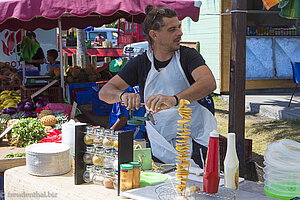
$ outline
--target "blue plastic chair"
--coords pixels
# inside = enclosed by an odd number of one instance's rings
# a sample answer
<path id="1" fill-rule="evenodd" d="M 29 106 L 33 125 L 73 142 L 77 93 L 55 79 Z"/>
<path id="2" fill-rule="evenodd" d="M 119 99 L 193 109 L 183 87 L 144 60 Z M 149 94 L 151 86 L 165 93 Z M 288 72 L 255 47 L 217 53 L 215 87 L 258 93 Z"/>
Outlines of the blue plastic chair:
<path id="1" fill-rule="evenodd" d="M 291 62 L 292 66 L 293 74 L 293 80 L 295 84 L 295 87 L 293 93 L 289 102 L 288 107 L 290 106 L 291 102 L 297 87 L 297 84 L 300 84 L 300 62 Z"/>

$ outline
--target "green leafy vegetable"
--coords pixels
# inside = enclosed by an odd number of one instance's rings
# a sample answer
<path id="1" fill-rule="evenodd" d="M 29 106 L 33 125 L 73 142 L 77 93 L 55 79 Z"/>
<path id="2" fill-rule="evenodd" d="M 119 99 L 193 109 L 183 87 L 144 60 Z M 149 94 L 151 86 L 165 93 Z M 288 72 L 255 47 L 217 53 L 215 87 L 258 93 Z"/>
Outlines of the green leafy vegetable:
<path id="1" fill-rule="evenodd" d="M 27 155 L 24 153 L 14 153 L 16 154 L 10 153 L 12 154 L 8 154 L 3 158 L 11 158 L 20 157 L 24 157 Z"/>
<path id="2" fill-rule="evenodd" d="M 18 123 L 13 126 L 9 140 L 10 141 L 10 145 L 12 145 L 20 147 L 25 147 L 32 144 L 36 143 L 42 139 L 46 136 L 46 129 L 44 125 L 37 119 L 33 118 L 24 118 L 26 119 L 21 119 Z"/>

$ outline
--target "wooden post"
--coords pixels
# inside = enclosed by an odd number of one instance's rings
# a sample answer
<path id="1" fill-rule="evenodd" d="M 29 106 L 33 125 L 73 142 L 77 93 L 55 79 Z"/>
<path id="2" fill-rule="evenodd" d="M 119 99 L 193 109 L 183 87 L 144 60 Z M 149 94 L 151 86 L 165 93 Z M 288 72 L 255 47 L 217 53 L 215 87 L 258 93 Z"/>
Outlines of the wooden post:
<path id="1" fill-rule="evenodd" d="M 77 65 L 76 54 L 72 54 L 72 65 L 73 67 Z"/>
<path id="2" fill-rule="evenodd" d="M 246 174 L 245 165 L 245 152 L 244 143 L 245 133 L 244 135 L 245 127 L 245 82 L 246 60 L 246 11 L 247 1 L 243 0 L 231 0 L 231 11 L 232 9 L 231 18 L 231 41 L 230 64 L 230 75 L 229 108 L 229 132 L 236 133 L 237 141 L 237 152 L 239 160 L 240 166 L 240 175 L 243 176 Z"/>
<path id="3" fill-rule="evenodd" d="M 92 55 L 91 58 L 91 63 L 94 67 L 96 70 L 97 66 L 97 56 L 96 55 Z"/>

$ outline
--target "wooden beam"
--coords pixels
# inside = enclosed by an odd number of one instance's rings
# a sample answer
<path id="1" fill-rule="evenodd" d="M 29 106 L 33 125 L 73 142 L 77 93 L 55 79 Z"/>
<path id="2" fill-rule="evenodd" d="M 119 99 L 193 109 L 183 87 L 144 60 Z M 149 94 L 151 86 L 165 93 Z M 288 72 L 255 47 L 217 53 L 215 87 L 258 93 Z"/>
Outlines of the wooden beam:
<path id="1" fill-rule="evenodd" d="M 263 80 L 246 80 L 246 90 L 261 89 L 275 89 L 288 88 L 292 88 L 292 90 L 295 86 L 295 84 L 292 79 L 265 79 Z M 224 84 L 224 82 L 227 80 L 223 80 L 223 87 L 222 90 L 220 90 L 221 93 L 225 93 L 229 92 L 229 84 Z M 228 79 L 229 81 L 229 76 Z M 224 68 L 223 70 L 225 70 Z M 229 72 L 229 69 L 228 70 Z"/>
<path id="2" fill-rule="evenodd" d="M 245 167 L 245 163 L 244 159 L 245 155 L 244 140 L 245 136 L 244 131 L 245 133 L 245 82 L 246 60 L 246 11 L 247 1 L 243 0 L 232 0 L 231 5 L 231 41 L 230 64 L 230 75 L 229 108 L 229 132 L 236 133 L 237 141 L 237 152 L 240 164 L 240 175 L 243 176 L 246 172 Z"/>

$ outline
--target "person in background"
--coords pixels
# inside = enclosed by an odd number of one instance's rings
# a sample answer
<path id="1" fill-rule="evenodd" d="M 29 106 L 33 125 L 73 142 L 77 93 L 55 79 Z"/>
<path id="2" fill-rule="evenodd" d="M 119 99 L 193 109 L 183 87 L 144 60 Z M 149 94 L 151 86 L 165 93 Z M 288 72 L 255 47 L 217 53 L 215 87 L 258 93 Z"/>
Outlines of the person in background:
<path id="1" fill-rule="evenodd" d="M 94 45 L 98 46 L 102 46 L 102 43 L 105 39 L 101 34 L 100 32 L 97 37 L 96 35 L 94 42 Z"/>
<path id="2" fill-rule="evenodd" d="M 44 64 L 46 60 L 42 49 L 40 46 L 37 51 L 34 55 L 31 60 L 26 62 L 25 64 L 31 64 L 36 67 L 37 67 L 38 71 L 42 70 L 41 69 L 41 64 Z M 33 32 L 31 31 L 27 33 L 27 35 L 30 39 L 34 41 L 38 44 L 39 44 L 37 40 L 36 39 L 36 34 Z"/>
<path id="3" fill-rule="evenodd" d="M 147 110 L 151 110 L 154 120 L 158 123 L 146 122 L 146 127 L 147 135 L 150 141 L 152 155 L 164 163 L 175 163 L 176 157 L 176 146 L 177 126 L 178 120 L 182 119 L 178 113 L 179 103 L 181 99 L 188 100 L 191 104 L 187 106 L 192 110 L 192 120 L 190 124 L 191 133 L 189 142 L 192 150 L 191 154 L 190 167 L 196 167 L 204 168 L 210 132 L 217 129 L 217 122 L 213 115 L 214 108 L 212 99 L 210 95 L 216 88 L 216 81 L 211 71 L 200 54 L 193 48 L 185 47 L 180 45 L 181 38 L 183 34 L 177 12 L 168 7 L 156 8 L 149 4 L 145 10 L 147 15 L 143 23 L 143 31 L 147 36 L 149 47 L 146 52 L 129 61 L 120 72 L 106 83 L 99 92 L 99 98 L 108 103 L 124 102 L 128 110 L 141 107 L 140 95 L 133 93 L 124 93 L 123 90 L 130 86 L 132 87 L 139 85 L 142 97 L 146 105 Z"/>
<path id="4" fill-rule="evenodd" d="M 121 102 L 118 102 L 113 104 L 112 113 L 111 111 L 110 118 L 110 129 L 112 129 L 116 131 L 119 130 L 125 131 L 126 130 L 134 130 L 134 134 L 136 130 L 136 126 L 132 125 L 128 125 L 127 122 L 130 118 L 130 114 L 128 110 L 127 111 L 126 106 L 122 105 Z M 145 125 L 141 125 L 139 126 L 140 130 L 136 135 L 134 139 L 138 139 L 145 138 L 146 133 L 145 135 L 146 130 L 145 129 Z M 133 110 L 133 115 L 136 116 L 144 117 L 145 113 L 145 107 L 142 107 L 137 110 Z M 137 86 L 133 87 L 129 87 L 124 91 L 132 93 L 139 94 L 139 88 L 140 87 Z"/>
<path id="5" fill-rule="evenodd" d="M 58 56 L 58 51 L 54 49 L 51 49 L 47 51 L 47 59 L 49 63 L 47 64 L 46 68 L 49 73 L 49 69 L 51 68 L 55 69 L 53 68 L 59 68 L 60 66 L 60 62 L 56 61 L 56 60 Z"/>

